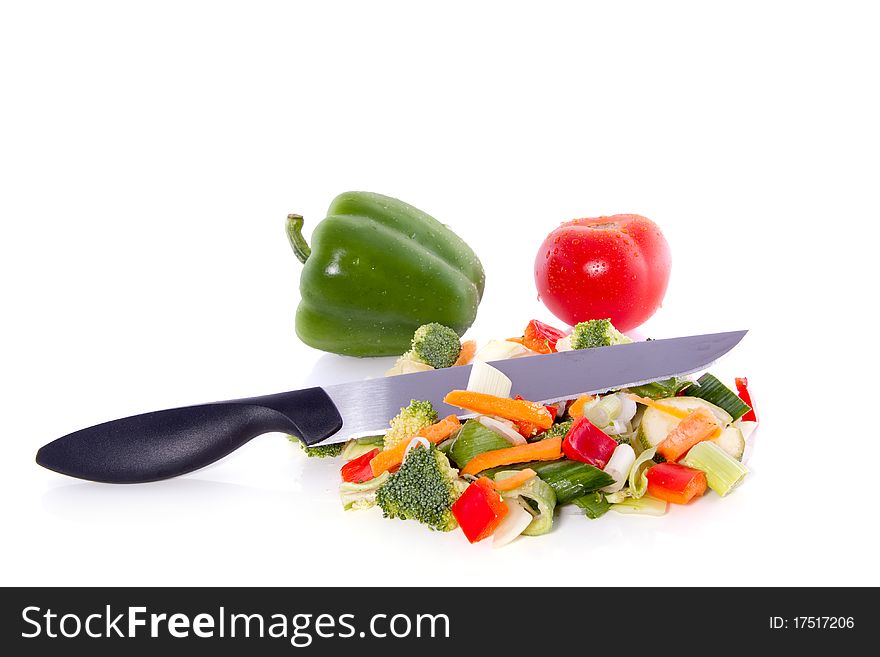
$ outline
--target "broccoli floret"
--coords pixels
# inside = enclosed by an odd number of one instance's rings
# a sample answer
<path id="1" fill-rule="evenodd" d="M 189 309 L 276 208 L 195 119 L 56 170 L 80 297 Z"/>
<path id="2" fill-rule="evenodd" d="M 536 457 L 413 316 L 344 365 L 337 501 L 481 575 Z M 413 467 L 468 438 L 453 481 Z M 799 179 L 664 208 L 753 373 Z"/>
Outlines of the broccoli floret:
<path id="1" fill-rule="evenodd" d="M 404 440 L 408 440 L 415 436 L 420 430 L 437 422 L 439 416 L 429 401 L 411 400 L 410 406 L 401 409 L 400 413 L 390 421 L 390 428 L 384 438 L 384 449 L 389 449 Z"/>
<path id="2" fill-rule="evenodd" d="M 541 440 L 545 439 L 559 437 L 564 437 L 572 427 L 574 420 L 568 420 L 554 424 L 545 432 L 538 436 Z"/>
<path id="3" fill-rule="evenodd" d="M 412 449 L 401 466 L 377 492 L 376 500 L 385 517 L 416 520 L 437 531 L 450 531 L 458 526 L 451 510 L 452 505 L 468 484 L 458 477 L 458 471 L 452 468 L 446 456 L 433 445 L 428 448 L 420 447 Z"/>
<path id="4" fill-rule="evenodd" d="M 438 323 L 429 323 L 418 328 L 415 332 L 412 342 L 411 355 L 420 361 L 436 369 L 451 367 L 458 359 L 461 349 L 460 337 L 454 330 Z"/>
<path id="5" fill-rule="evenodd" d="M 288 438 L 291 442 L 298 444 L 309 457 L 320 458 L 330 457 L 335 458 L 340 456 L 346 443 L 343 442 L 309 447 L 297 436 L 289 435 Z"/>
<path id="6" fill-rule="evenodd" d="M 572 331 L 572 349 L 583 349 L 631 343 L 631 339 L 619 332 L 611 323 L 610 319 L 599 319 L 578 323 Z"/>

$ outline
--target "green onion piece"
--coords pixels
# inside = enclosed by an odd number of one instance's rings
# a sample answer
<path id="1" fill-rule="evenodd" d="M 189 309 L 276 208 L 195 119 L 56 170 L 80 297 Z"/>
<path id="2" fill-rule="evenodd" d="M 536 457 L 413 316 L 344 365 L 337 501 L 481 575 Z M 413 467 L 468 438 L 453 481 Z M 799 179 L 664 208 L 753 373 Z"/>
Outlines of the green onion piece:
<path id="1" fill-rule="evenodd" d="M 486 452 L 510 447 L 510 442 L 496 432 L 489 429 L 479 422 L 472 419 L 464 423 L 447 455 L 456 463 L 459 468 L 463 467 L 479 454 Z"/>
<path id="2" fill-rule="evenodd" d="M 491 477 L 500 472 L 506 470 L 521 470 L 525 468 L 532 468 L 541 479 L 550 485 L 556 495 L 558 505 L 566 504 L 575 498 L 600 489 L 613 483 L 613 477 L 589 464 L 563 459 L 555 461 L 540 461 L 504 466 L 484 471 L 480 474 Z"/>
<path id="3" fill-rule="evenodd" d="M 534 536 L 547 533 L 551 530 L 553 522 L 553 515 L 557 501 L 553 488 L 539 477 L 533 477 L 516 488 L 501 492 L 502 498 L 513 500 L 522 499 L 527 502 L 532 502 L 530 509 L 537 505 L 537 514 L 522 533 L 524 535 Z M 517 471 L 505 470 L 496 474 L 494 478 L 497 482 L 517 473 Z"/>
<path id="4" fill-rule="evenodd" d="M 341 457 L 347 460 L 352 460 L 357 458 L 377 447 L 381 449 L 384 445 L 384 435 L 370 436 L 353 439 L 347 442 L 342 450 Z"/>
<path id="5" fill-rule="evenodd" d="M 703 441 L 694 446 L 680 462 L 689 467 L 703 471 L 706 475 L 708 486 L 721 496 L 725 496 L 744 479 L 748 471 L 744 465 L 715 444 L 708 441 Z"/>
<path id="6" fill-rule="evenodd" d="M 672 378 L 638 386 L 628 388 L 629 392 L 645 398 L 654 399 L 662 399 L 675 396 L 681 391 L 692 385 L 692 381 L 685 378 L 674 377 Z"/>
<path id="7" fill-rule="evenodd" d="M 607 501 L 605 497 L 602 493 L 598 491 L 575 498 L 570 502 L 582 509 L 587 517 L 591 519 L 596 519 L 602 516 L 612 507 L 611 503 Z"/>
<path id="8" fill-rule="evenodd" d="M 600 428 L 604 428 L 613 422 L 621 413 L 623 406 L 621 398 L 615 394 L 610 394 L 599 398 L 592 403 L 584 407 L 583 412 L 584 416 L 595 425 Z"/>
<path id="9" fill-rule="evenodd" d="M 636 459 L 633 464 L 629 474 L 629 488 L 632 498 L 638 499 L 645 495 L 647 490 L 648 482 L 645 472 L 655 464 L 653 460 L 657 448 L 651 448 L 643 451 Z"/>
<path id="10" fill-rule="evenodd" d="M 647 495 L 645 495 L 637 499 L 633 498 L 629 498 L 620 503 L 614 504 L 610 507 L 616 512 L 626 514 L 654 516 L 661 516 L 665 514 L 667 510 L 667 502 Z"/>
<path id="11" fill-rule="evenodd" d="M 731 415 L 733 420 L 737 420 L 750 410 L 750 406 L 745 403 L 729 388 L 711 374 L 707 373 L 698 379 L 697 383 L 688 389 L 688 395 L 700 398 L 721 408 Z"/>

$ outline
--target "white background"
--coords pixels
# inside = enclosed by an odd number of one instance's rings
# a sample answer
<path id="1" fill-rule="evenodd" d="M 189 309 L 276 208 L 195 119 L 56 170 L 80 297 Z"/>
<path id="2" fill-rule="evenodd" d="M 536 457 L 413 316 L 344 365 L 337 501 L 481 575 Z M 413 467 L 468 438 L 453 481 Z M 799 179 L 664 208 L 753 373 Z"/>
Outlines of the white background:
<path id="1" fill-rule="evenodd" d="M 0 279 L 2 283 L 2 435 L 0 577 L 5 584 L 311 584 L 878 584 L 876 342 L 878 175 L 877 23 L 867 3 L 598 3 L 424 3 L 6 2 L 0 10 Z M 607 516 L 599 521 L 564 517 L 547 537 L 519 540 L 503 550 L 368 513 L 343 513 L 336 497 L 337 463 L 308 461 L 280 435 L 263 436 L 211 469 L 165 483 L 118 487 L 79 482 L 40 469 L 32 460 L 39 445 L 75 429 L 135 412 L 283 390 L 380 372 L 383 364 L 325 356 L 300 345 L 293 332 L 299 266 L 284 239 L 285 214 L 303 212 L 310 232 L 335 194 L 353 188 L 401 197 L 449 224 L 480 253 L 489 278 L 479 317 L 469 335 L 484 340 L 518 333 L 531 317 L 554 320 L 536 301 L 531 265 L 540 240 L 562 220 L 633 211 L 659 222 L 673 249 L 674 272 L 664 305 L 639 335 L 660 337 L 749 327 L 751 334 L 715 371 L 724 376 L 749 375 L 762 422 L 745 485 L 723 501 L 712 495 L 659 519 Z"/>

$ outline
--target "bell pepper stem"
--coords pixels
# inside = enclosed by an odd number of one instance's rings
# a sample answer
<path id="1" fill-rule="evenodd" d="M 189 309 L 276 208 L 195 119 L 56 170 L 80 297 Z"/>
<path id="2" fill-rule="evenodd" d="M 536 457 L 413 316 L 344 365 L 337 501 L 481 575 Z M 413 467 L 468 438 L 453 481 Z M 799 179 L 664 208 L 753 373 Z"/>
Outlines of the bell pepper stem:
<path id="1" fill-rule="evenodd" d="M 294 253 L 301 263 L 305 264 L 311 253 L 311 249 L 302 234 L 302 228 L 304 223 L 304 219 L 301 215 L 295 214 L 289 214 L 287 218 L 286 227 L 287 236 Z"/>

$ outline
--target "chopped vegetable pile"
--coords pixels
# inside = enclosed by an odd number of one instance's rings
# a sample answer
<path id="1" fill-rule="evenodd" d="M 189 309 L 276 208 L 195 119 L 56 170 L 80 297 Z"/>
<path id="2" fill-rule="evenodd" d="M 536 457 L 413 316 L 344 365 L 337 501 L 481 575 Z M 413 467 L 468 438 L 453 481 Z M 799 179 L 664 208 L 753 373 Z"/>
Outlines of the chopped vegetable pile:
<path id="1" fill-rule="evenodd" d="M 340 496 L 345 510 L 378 507 L 386 518 L 414 520 L 440 532 L 459 529 L 471 544 L 490 537 L 497 548 L 521 536 L 537 536 L 551 531 L 557 509 L 566 507 L 593 520 L 612 510 L 625 514 L 663 515 L 670 504 L 688 504 L 710 490 L 723 497 L 742 482 L 748 471 L 742 462 L 747 439 L 757 425 L 745 378 L 736 379 L 737 393 L 707 372 L 697 379 L 675 378 L 549 404 L 511 397 L 512 381 L 485 361 L 536 354 L 630 343 L 607 319 L 579 323 L 569 335 L 534 319 L 519 338 L 492 342 L 477 351 L 475 343 L 462 343 L 454 331 L 433 323 L 417 329 L 411 348 L 386 375 L 474 363 L 466 390 L 450 390 L 443 401 L 472 417 L 462 422 L 454 414 L 440 419 L 430 401 L 414 400 L 390 421 L 386 436 L 359 438 L 340 445 L 305 448 L 310 456 L 340 456 L 346 460 L 341 470 Z"/>

